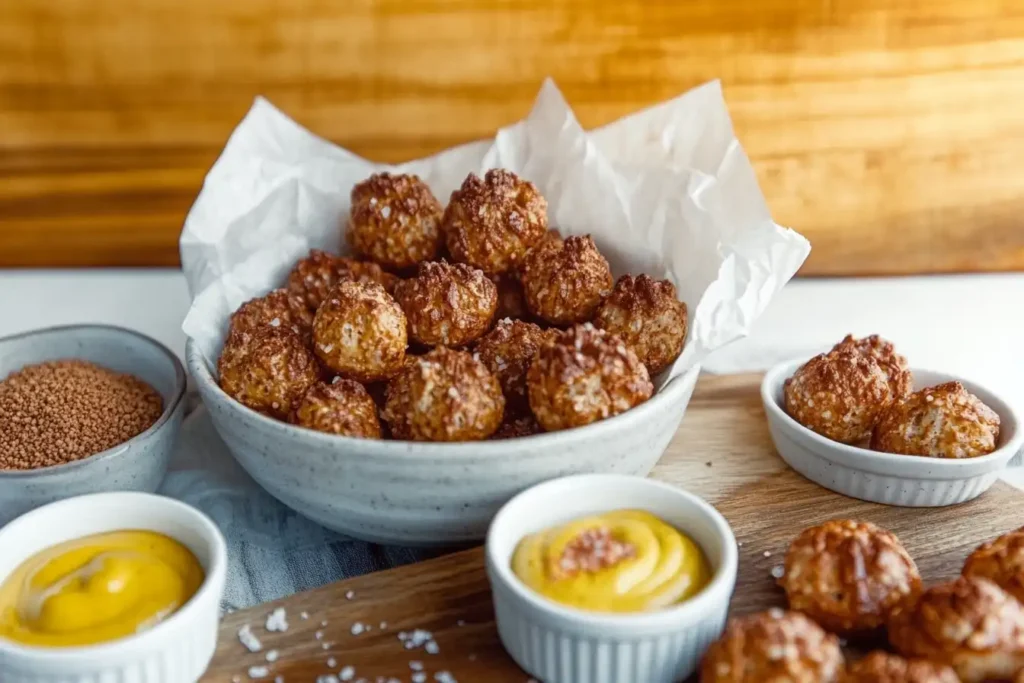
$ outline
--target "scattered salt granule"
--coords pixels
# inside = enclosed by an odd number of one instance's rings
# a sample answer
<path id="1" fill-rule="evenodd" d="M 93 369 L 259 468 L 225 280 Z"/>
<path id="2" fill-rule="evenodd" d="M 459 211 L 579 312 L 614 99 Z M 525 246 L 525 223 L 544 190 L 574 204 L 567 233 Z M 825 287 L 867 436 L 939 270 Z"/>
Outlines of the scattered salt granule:
<path id="1" fill-rule="evenodd" d="M 248 674 L 251 679 L 258 679 L 266 677 L 269 675 L 269 668 L 265 666 L 251 666 L 248 670 Z"/>
<path id="2" fill-rule="evenodd" d="M 403 641 L 406 649 L 412 649 L 424 646 L 432 641 L 432 633 L 422 629 L 417 629 L 411 632 L 400 632 L 398 635 L 399 640 Z"/>
<path id="3" fill-rule="evenodd" d="M 364 625 L 360 622 L 355 622 L 351 627 L 351 631 L 352 635 L 360 635 L 365 629 Z"/>
<path id="4" fill-rule="evenodd" d="M 241 680 L 240 676 L 236 675 L 232 677 L 232 683 L 240 683 Z"/>
<path id="5" fill-rule="evenodd" d="M 345 595 L 346 599 L 350 600 L 354 598 L 355 596 L 355 592 L 351 590 L 348 590 Z"/>
<path id="6" fill-rule="evenodd" d="M 763 556 L 766 557 L 770 557 L 772 553 L 769 551 L 764 551 Z"/>
<path id="7" fill-rule="evenodd" d="M 271 650 L 266 653 L 266 661 L 270 663 L 275 662 L 278 658 L 279 654 L 277 650 Z"/>
<path id="8" fill-rule="evenodd" d="M 327 666 L 331 668 L 335 668 L 337 663 L 335 658 L 334 657 L 330 657 L 327 661 Z"/>
<path id="9" fill-rule="evenodd" d="M 258 637 L 253 634 L 249 624 L 244 624 L 239 630 L 237 635 L 242 645 L 251 652 L 258 652 L 262 649 L 262 645 Z"/>
<path id="10" fill-rule="evenodd" d="M 301 619 L 306 620 L 307 620 L 309 616 L 307 612 L 304 611 L 300 613 L 300 615 Z"/>
<path id="11" fill-rule="evenodd" d="M 325 675 L 321 675 L 316 678 L 316 683 L 339 683 L 339 678 L 333 674 L 327 674 Z"/>
<path id="12" fill-rule="evenodd" d="M 446 671 L 440 671 L 434 674 L 434 679 L 439 683 L 458 683 L 454 676 L 450 672 Z"/>
<path id="13" fill-rule="evenodd" d="M 427 676 L 425 672 L 419 671 L 412 674 L 411 679 L 412 683 L 425 683 L 427 680 Z"/>
<path id="14" fill-rule="evenodd" d="M 328 624 L 327 620 L 323 620 L 320 624 L 321 627 L 326 627 Z"/>
<path id="15" fill-rule="evenodd" d="M 284 683 L 284 677 L 279 675 L 279 676 L 275 676 L 274 683 Z"/>
<path id="16" fill-rule="evenodd" d="M 323 636 L 323 635 L 322 631 L 316 631 L 315 633 L 315 637 L 317 640 L 321 640 Z"/>
<path id="17" fill-rule="evenodd" d="M 385 630 L 387 627 L 387 623 L 386 621 L 382 621 L 381 623 L 380 621 L 379 627 L 381 630 Z"/>
<path id="18" fill-rule="evenodd" d="M 270 632 L 286 632 L 288 629 L 288 624 L 286 616 L 286 612 L 284 608 L 278 607 L 269 615 L 268 615 L 265 626 L 266 630 Z"/>
<path id="19" fill-rule="evenodd" d="M 461 627 L 465 625 L 466 622 L 464 620 L 460 619 L 457 622 L 457 626 Z"/>
<path id="20" fill-rule="evenodd" d="M 424 647 L 425 651 L 429 654 L 434 655 L 439 653 L 439 647 L 435 641 L 431 640 L 426 643 Z"/>
<path id="21" fill-rule="evenodd" d="M 422 671 L 424 667 L 423 666 L 422 662 L 415 660 L 409 662 L 409 666 L 411 670 L 416 671 Z"/>
<path id="22" fill-rule="evenodd" d="M 776 565 L 771 569 L 771 573 L 772 577 L 776 579 L 780 579 L 784 577 L 785 573 L 785 569 L 783 565 Z"/>
<path id="23" fill-rule="evenodd" d="M 332 646 L 332 643 L 327 642 L 323 642 L 325 643 L 322 643 L 322 649 L 327 650 Z"/>
<path id="24" fill-rule="evenodd" d="M 352 680 L 355 674 L 355 670 L 353 666 L 350 665 L 343 667 L 339 673 L 339 677 L 341 681 L 348 681 Z"/>

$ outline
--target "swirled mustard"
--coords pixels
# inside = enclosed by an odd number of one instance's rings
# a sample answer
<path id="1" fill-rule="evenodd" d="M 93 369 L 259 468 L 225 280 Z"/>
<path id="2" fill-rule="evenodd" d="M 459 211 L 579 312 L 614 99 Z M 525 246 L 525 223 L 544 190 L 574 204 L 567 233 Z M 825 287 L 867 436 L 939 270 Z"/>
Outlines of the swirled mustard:
<path id="1" fill-rule="evenodd" d="M 622 510 L 583 518 L 527 536 L 518 544 L 512 559 L 512 571 L 530 588 L 551 600 L 583 610 L 605 612 L 643 612 L 656 610 L 687 600 L 703 589 L 711 579 L 710 566 L 702 550 L 694 541 L 651 513 L 637 510 Z"/>
<path id="2" fill-rule="evenodd" d="M 162 534 L 146 531 L 118 531 L 85 537 L 54 546 L 39 553 L 20 565 L 0 586 L 0 637 L 28 645 L 50 647 L 82 646 L 116 640 L 150 628 L 183 606 L 198 590 L 204 579 L 203 569 L 191 551 L 180 543 Z"/>

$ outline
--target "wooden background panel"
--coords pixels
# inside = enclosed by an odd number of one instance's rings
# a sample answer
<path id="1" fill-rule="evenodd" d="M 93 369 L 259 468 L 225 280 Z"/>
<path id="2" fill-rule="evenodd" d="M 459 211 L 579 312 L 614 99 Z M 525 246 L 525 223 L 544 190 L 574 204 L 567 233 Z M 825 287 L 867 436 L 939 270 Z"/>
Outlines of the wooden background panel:
<path id="1" fill-rule="evenodd" d="M 217 0 L 6 0 L 0 3 L 0 265 L 175 264 L 181 221 L 223 143 L 256 94 L 263 94 L 312 130 L 370 158 L 396 162 L 484 136 L 526 114 L 544 76 L 553 75 L 586 127 L 599 125 L 715 77 L 721 77 L 739 136 L 751 156 L 777 221 L 800 229 L 815 245 L 804 274 L 910 273 L 1024 268 L 1024 174 L 1019 171 L 1024 145 L 1024 3 L 1007 0 L 687 0 L 571 0 Z"/>

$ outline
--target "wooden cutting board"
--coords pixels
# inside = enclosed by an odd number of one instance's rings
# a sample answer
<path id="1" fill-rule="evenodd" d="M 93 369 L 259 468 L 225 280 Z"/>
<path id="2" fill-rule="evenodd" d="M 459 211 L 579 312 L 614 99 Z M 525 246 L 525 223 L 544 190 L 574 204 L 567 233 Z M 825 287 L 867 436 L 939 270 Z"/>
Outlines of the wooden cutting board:
<path id="1" fill-rule="evenodd" d="M 223 622 L 218 650 L 203 683 L 225 683 L 249 680 L 249 666 L 268 666 L 266 681 L 281 675 L 285 683 L 315 681 L 317 677 L 353 666 L 354 679 L 411 681 L 410 660 L 422 662 L 431 683 L 436 672 L 447 671 L 460 682 L 521 683 L 529 679 L 502 650 L 496 634 L 481 547 L 418 564 L 344 581 L 227 616 Z M 957 507 L 938 509 L 893 508 L 851 499 L 823 489 L 788 469 L 772 448 L 758 393 L 760 375 L 702 377 L 681 427 L 651 476 L 691 490 L 715 504 L 731 524 L 740 545 L 740 569 L 732 609 L 738 614 L 784 604 L 782 592 L 775 587 L 770 570 L 781 563 L 789 541 L 804 527 L 835 517 L 852 517 L 872 521 L 897 533 L 917 562 L 926 582 L 956 576 L 966 555 L 982 541 L 1024 524 L 1024 515 L 1016 512 L 1024 494 L 1001 481 L 977 500 Z M 416 629 L 428 630 L 439 647 L 437 654 L 405 649 L 397 634 Z M 264 628 L 267 617 L 275 607 L 285 607 L 289 624 L 287 632 L 268 633 Z M 250 653 L 240 644 L 237 633 L 247 623 L 264 644 L 262 653 Z M 368 631 L 353 635 L 355 623 L 371 626 Z M 277 661 L 267 664 L 266 652 L 277 650 Z"/>

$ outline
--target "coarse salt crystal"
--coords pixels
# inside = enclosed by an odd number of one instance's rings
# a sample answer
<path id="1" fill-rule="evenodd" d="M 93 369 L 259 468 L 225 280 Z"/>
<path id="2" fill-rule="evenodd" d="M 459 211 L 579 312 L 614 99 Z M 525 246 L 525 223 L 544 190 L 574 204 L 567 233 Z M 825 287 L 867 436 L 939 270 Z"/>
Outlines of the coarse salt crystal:
<path id="1" fill-rule="evenodd" d="M 239 630 L 237 635 L 242 645 L 251 652 L 259 652 L 262 648 L 262 644 L 258 637 L 253 634 L 249 624 L 244 624 Z"/>
<path id="2" fill-rule="evenodd" d="M 771 556 L 771 552 L 769 551 L 764 551 L 763 556 L 765 557 L 769 557 Z"/>
<path id="3" fill-rule="evenodd" d="M 300 615 L 301 619 L 306 620 L 307 620 L 309 616 L 307 612 L 304 611 L 300 613 Z M 339 378 L 334 378 L 337 379 Z"/>
<path id="4" fill-rule="evenodd" d="M 339 673 L 340 681 L 348 681 L 352 679 L 355 674 L 355 670 L 353 666 L 349 665 L 343 667 Z"/>
<path id="5" fill-rule="evenodd" d="M 424 667 L 421 661 L 415 660 L 409 662 L 409 666 L 411 670 L 416 671 L 422 671 Z"/>
<path id="6" fill-rule="evenodd" d="M 240 676 L 236 675 L 232 677 L 232 683 L 240 683 L 241 680 Z"/>
<path id="7" fill-rule="evenodd" d="M 267 652 L 265 657 L 267 662 L 273 663 L 278 659 L 279 655 L 278 650 L 271 650 Z"/>
<path id="8" fill-rule="evenodd" d="M 351 631 L 352 635 L 357 635 L 362 634 L 365 628 L 364 625 L 360 622 L 356 622 L 351 626 Z"/>
<path id="9" fill-rule="evenodd" d="M 775 565 L 771 570 L 771 575 L 776 579 L 780 579 L 784 577 L 785 573 L 785 569 L 783 565 Z"/>
<path id="10" fill-rule="evenodd" d="M 391 207 L 386 205 L 381 208 L 381 216 L 386 219 L 391 215 Z"/>
<path id="11" fill-rule="evenodd" d="M 323 636 L 323 633 L 320 631 L 316 631 L 314 635 L 317 640 L 321 640 Z"/>
<path id="12" fill-rule="evenodd" d="M 321 646 L 323 650 L 328 650 L 332 645 L 332 643 L 324 642 Z"/>
<path id="13" fill-rule="evenodd" d="M 258 679 L 266 677 L 269 675 L 269 668 L 265 666 L 251 666 L 248 670 L 248 674 L 251 679 Z"/>
<path id="14" fill-rule="evenodd" d="M 332 674 L 317 676 L 316 683 L 338 683 L 339 680 L 338 677 Z"/>
<path id="15" fill-rule="evenodd" d="M 387 623 L 386 621 L 382 621 L 381 623 L 380 621 L 379 627 L 381 630 L 385 630 L 387 627 Z"/>
<path id="16" fill-rule="evenodd" d="M 425 683 L 427 680 L 427 674 L 421 671 L 419 671 L 412 674 L 411 679 L 412 683 Z"/>
<path id="17" fill-rule="evenodd" d="M 424 647 L 425 651 L 429 654 L 434 655 L 439 653 L 439 647 L 435 641 L 431 640 L 426 643 Z"/>
<path id="18" fill-rule="evenodd" d="M 334 657 L 330 657 L 327 661 L 327 666 L 331 668 L 335 667 L 337 663 L 335 658 Z"/>
<path id="19" fill-rule="evenodd" d="M 451 673 L 447 671 L 440 671 L 434 674 L 434 679 L 439 683 L 457 683 L 457 681 Z"/>
<path id="20" fill-rule="evenodd" d="M 348 590 L 345 595 L 346 599 L 350 600 L 354 598 L 355 596 L 355 592 L 351 590 Z"/>
<path id="21" fill-rule="evenodd" d="M 326 627 L 328 623 L 327 620 L 323 620 L 320 624 L 321 627 Z"/>
<path id="22" fill-rule="evenodd" d="M 284 683 L 284 677 L 280 675 L 279 675 L 275 677 L 274 682 L 275 683 Z"/>
<path id="23" fill-rule="evenodd" d="M 286 632 L 288 629 L 288 623 L 286 617 L 286 612 L 284 608 L 278 607 L 267 617 L 265 627 L 268 632 Z"/>

